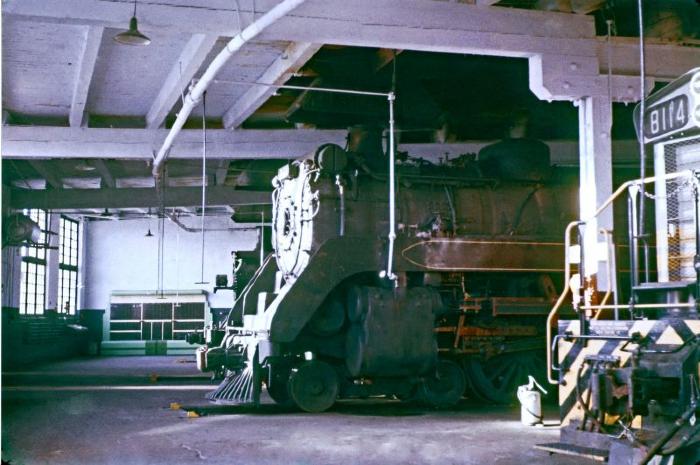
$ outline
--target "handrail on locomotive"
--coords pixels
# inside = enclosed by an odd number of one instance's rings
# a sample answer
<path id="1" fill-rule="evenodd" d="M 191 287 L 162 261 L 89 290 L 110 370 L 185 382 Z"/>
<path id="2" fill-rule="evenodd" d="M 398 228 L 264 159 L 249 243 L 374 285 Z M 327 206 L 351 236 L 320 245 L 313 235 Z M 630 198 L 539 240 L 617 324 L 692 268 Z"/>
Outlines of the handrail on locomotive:
<path id="1" fill-rule="evenodd" d="M 700 227 L 698 215 L 698 195 L 700 191 L 700 170 L 685 170 L 678 172 L 627 181 L 622 184 L 599 206 L 591 217 L 585 220 L 578 220 L 570 222 L 566 227 L 564 239 L 564 266 L 565 274 L 563 290 L 549 313 L 546 324 L 547 379 L 550 384 L 557 385 L 561 382 L 553 378 L 552 372 L 558 369 L 554 364 L 553 359 L 554 345 L 556 341 L 552 342 L 552 326 L 568 294 L 572 290 L 571 281 L 571 235 L 574 227 L 585 228 L 586 224 L 597 217 L 613 204 L 615 200 L 627 191 L 632 205 L 630 222 L 636 217 L 636 211 L 634 197 L 639 195 L 639 185 L 661 181 L 668 181 L 685 178 L 692 183 L 693 187 L 695 205 L 696 257 L 700 252 L 700 236 L 697 232 Z M 695 307 L 699 303 L 645 304 L 635 304 L 633 300 L 626 304 L 605 305 L 613 285 L 610 285 L 602 303 L 598 305 L 590 304 L 590 294 L 584 294 L 584 305 L 580 305 L 581 299 L 573 299 L 573 307 L 581 320 L 586 319 L 593 311 L 597 311 L 594 320 L 598 317 L 601 310 L 608 309 L 615 310 L 615 320 L 619 319 L 618 311 L 624 309 L 629 310 L 631 315 L 634 308 L 662 308 Z M 617 270 L 612 267 L 612 259 L 611 248 L 607 247 L 607 260 L 609 273 L 617 274 Z M 582 240 L 579 249 L 579 264 L 584 262 L 584 248 Z M 579 272 L 580 290 L 584 287 L 585 276 Z M 631 259 L 634 264 L 637 251 L 634 247 L 631 252 Z M 696 273 L 700 274 L 700 267 L 697 258 L 694 262 Z M 600 230 L 606 236 L 606 240 L 612 240 L 608 231 Z M 579 231 L 579 238 L 584 235 Z M 583 315 L 585 310 L 589 315 Z M 582 331 L 586 325 L 581 325 Z M 611 280 L 613 275 L 609 274 Z M 614 252 L 614 243 L 612 250 Z"/>

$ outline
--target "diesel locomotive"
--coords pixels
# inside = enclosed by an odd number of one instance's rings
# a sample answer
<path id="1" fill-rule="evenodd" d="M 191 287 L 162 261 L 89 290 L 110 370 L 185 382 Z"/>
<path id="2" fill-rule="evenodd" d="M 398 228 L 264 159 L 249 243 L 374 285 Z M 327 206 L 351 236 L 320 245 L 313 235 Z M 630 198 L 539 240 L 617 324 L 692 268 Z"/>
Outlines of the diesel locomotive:
<path id="1" fill-rule="evenodd" d="M 240 293 L 225 324 L 205 330 L 206 345 L 197 352 L 200 369 L 220 374 L 225 379 L 209 397 L 222 401 L 258 401 L 263 385 L 275 401 L 313 412 L 326 410 L 339 398 L 388 395 L 403 399 L 417 397 L 432 406 L 445 407 L 455 404 L 464 393 L 498 402 L 508 402 L 530 373 L 539 377 L 544 369 L 544 320 L 556 297 L 563 266 L 562 226 L 575 217 L 577 186 L 550 168 L 548 148 L 540 141 L 512 139 L 489 148 L 479 162 L 468 156 L 436 164 L 405 157 L 396 166 L 396 237 L 389 249 L 388 164 L 379 138 L 361 137 L 346 150 L 336 145 L 322 145 L 314 153 L 281 167 L 273 179 L 272 210 L 272 252 Z M 392 277 L 382 273 L 389 259 L 393 265 Z"/>
<path id="2" fill-rule="evenodd" d="M 641 104 L 636 110 L 637 134 L 654 155 L 654 175 L 625 183 L 612 195 L 627 198 L 629 207 L 629 265 L 628 299 L 617 305 L 601 305 L 591 300 L 590 283 L 580 265 L 565 262 L 565 288 L 557 303 L 562 302 L 570 289 L 577 319 L 559 318 L 557 335 L 550 341 L 548 336 L 549 382 L 558 385 L 562 428 L 559 442 L 537 446 L 545 451 L 586 457 L 616 465 L 639 465 L 656 464 L 695 465 L 700 463 L 700 318 L 698 310 L 700 284 L 700 68 L 695 68 L 648 98 L 643 115 Z M 638 220 L 645 205 L 654 208 L 655 228 L 641 228 Z M 570 224 L 568 232 L 589 227 L 590 217 Z M 554 305 L 548 323 L 556 325 L 558 308 Z M 652 250 L 644 244 L 653 243 L 657 246 Z"/>

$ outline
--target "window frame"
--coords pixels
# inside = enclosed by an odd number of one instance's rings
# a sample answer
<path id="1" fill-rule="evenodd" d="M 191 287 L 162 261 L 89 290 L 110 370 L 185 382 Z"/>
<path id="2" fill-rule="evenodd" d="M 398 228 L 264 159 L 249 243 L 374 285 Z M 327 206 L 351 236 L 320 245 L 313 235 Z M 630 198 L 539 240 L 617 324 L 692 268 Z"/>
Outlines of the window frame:
<path id="1" fill-rule="evenodd" d="M 31 247 L 23 246 L 21 249 L 21 264 L 20 271 L 21 275 L 19 311 L 24 315 L 43 315 L 45 311 L 46 299 L 48 262 L 47 257 L 47 249 L 44 247 Z M 47 233 L 43 232 L 48 228 L 49 215 L 48 211 L 41 209 L 23 210 L 23 213 L 36 222 L 42 230 L 40 237 L 39 244 L 47 244 Z M 37 279 L 41 276 L 41 280 Z"/>
<path id="2" fill-rule="evenodd" d="M 60 236 L 58 255 L 58 274 L 57 307 L 58 312 L 72 315 L 76 313 L 78 302 L 78 286 L 81 226 L 80 221 L 61 214 L 59 225 L 59 232 Z M 69 306 L 67 312 L 65 307 L 67 290 Z"/>

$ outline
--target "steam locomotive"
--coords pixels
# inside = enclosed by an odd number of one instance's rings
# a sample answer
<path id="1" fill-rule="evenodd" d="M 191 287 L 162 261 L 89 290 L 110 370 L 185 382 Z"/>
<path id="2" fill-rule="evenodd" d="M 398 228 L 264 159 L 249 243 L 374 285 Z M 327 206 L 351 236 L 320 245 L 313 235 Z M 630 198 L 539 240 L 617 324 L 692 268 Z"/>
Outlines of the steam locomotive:
<path id="1" fill-rule="evenodd" d="M 389 228 L 387 161 L 378 139 L 363 134 L 347 150 L 335 145 L 324 145 L 308 156 L 280 168 L 273 180 L 272 243 L 273 250 L 240 294 L 225 324 L 205 330 L 206 345 L 197 352 L 199 369 L 220 374 L 225 379 L 209 398 L 220 401 L 258 402 L 263 384 L 274 401 L 312 412 L 324 411 L 339 398 L 391 395 L 402 399 L 418 397 L 431 406 L 447 407 L 456 403 L 464 393 L 498 402 L 511 401 L 517 385 L 544 370 L 544 320 L 555 299 L 563 264 L 562 226 L 575 217 L 577 187 L 550 167 L 548 149 L 541 142 L 524 139 L 508 141 L 478 162 L 468 155 L 439 164 L 404 157 L 397 165 L 397 233 L 391 251 L 386 235 Z M 395 279 L 380 275 L 391 256 Z"/>

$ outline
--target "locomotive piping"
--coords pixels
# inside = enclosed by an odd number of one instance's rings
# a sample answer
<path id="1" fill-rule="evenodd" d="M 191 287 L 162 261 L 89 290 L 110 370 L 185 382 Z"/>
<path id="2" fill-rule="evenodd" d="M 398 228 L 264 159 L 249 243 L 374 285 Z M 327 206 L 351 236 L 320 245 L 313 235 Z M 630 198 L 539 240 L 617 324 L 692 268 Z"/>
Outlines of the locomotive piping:
<path id="1" fill-rule="evenodd" d="M 339 236 L 345 236 L 345 205 L 344 186 L 340 175 L 336 175 L 336 179 L 335 183 L 338 189 L 339 201 Z"/>
<path id="2" fill-rule="evenodd" d="M 386 271 L 383 274 L 390 280 L 395 281 L 397 277 L 393 272 L 394 246 L 394 242 L 396 238 L 395 225 L 396 220 L 395 215 L 395 169 L 394 124 L 394 108 L 395 94 L 391 91 L 387 97 L 389 104 L 389 229 L 388 240 L 387 265 Z"/>

